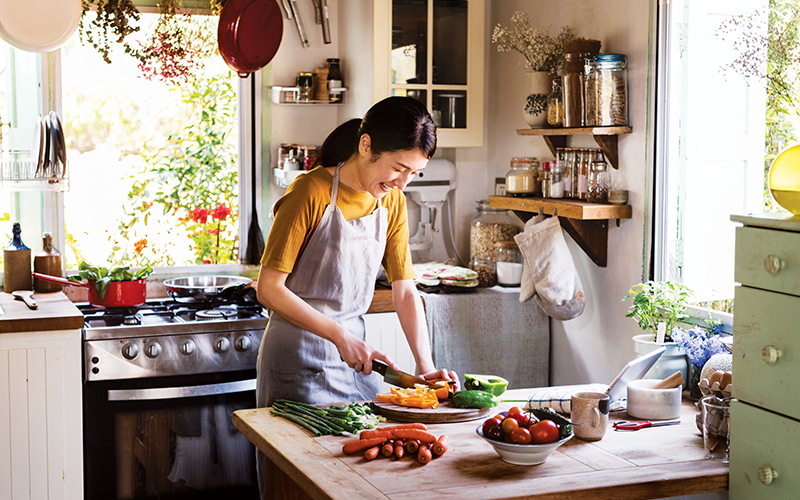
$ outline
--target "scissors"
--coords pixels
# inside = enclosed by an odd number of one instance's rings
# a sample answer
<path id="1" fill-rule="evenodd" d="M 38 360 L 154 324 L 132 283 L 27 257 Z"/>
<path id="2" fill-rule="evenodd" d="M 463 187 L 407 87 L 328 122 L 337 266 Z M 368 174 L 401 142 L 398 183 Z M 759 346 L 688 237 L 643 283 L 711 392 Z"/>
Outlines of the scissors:
<path id="1" fill-rule="evenodd" d="M 613 424 L 615 430 L 628 430 L 633 431 L 641 429 L 646 427 L 657 426 L 680 424 L 680 420 L 670 420 L 666 421 L 657 421 L 653 422 L 649 421 L 618 421 Z"/>

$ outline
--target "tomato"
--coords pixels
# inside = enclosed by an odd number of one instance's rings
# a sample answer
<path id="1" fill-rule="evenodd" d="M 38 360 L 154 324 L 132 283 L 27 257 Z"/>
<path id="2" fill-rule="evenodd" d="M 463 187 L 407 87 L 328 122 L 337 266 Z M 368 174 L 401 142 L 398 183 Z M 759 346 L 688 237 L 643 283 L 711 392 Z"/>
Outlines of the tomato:
<path id="1" fill-rule="evenodd" d="M 518 423 L 519 427 L 529 428 L 527 427 L 529 427 L 531 423 L 530 419 L 526 414 L 522 413 L 513 417 Z"/>
<path id="2" fill-rule="evenodd" d="M 530 444 L 532 440 L 531 432 L 528 429 L 520 427 L 512 431 L 510 436 L 513 443 L 520 444 Z"/>
<path id="3" fill-rule="evenodd" d="M 501 423 L 502 429 L 505 434 L 510 434 L 514 429 L 519 428 L 518 422 L 513 418 L 505 418 Z"/>
<path id="4" fill-rule="evenodd" d="M 515 418 L 523 413 L 521 409 L 519 407 L 515 406 L 511 408 L 510 408 L 507 414 L 508 417 Z"/>
<path id="5" fill-rule="evenodd" d="M 539 444 L 551 443 L 559 440 L 559 429 L 556 423 L 550 420 L 543 420 L 529 427 L 530 434 L 531 432 L 532 443 Z"/>
<path id="6" fill-rule="evenodd" d="M 502 423 L 502 420 L 495 418 L 490 418 L 485 421 L 482 428 L 484 436 L 488 436 L 489 430 L 494 427 L 500 427 Z"/>
<path id="7" fill-rule="evenodd" d="M 489 429 L 488 434 L 485 436 L 490 439 L 498 441 L 503 441 L 504 437 L 505 437 L 501 427 L 497 426 L 498 427 L 493 427 Z"/>

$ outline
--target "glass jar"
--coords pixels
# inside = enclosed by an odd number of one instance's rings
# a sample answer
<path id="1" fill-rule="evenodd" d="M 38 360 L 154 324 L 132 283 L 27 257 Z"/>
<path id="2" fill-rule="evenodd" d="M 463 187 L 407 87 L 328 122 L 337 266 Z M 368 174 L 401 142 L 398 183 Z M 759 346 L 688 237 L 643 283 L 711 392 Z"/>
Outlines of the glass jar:
<path id="1" fill-rule="evenodd" d="M 506 175 L 506 193 L 512 196 L 532 196 L 534 192 L 534 176 L 529 158 L 525 157 L 511 157 L 510 169 Z"/>
<path id="2" fill-rule="evenodd" d="M 582 149 L 579 153 L 579 161 L 576 162 L 576 168 L 577 186 L 575 198 L 582 200 L 587 200 L 588 196 L 588 180 L 591 161 L 590 151 L 586 149 Z"/>
<path id="3" fill-rule="evenodd" d="M 551 186 L 552 180 L 550 166 L 550 162 L 543 162 L 542 167 L 543 172 L 542 187 L 542 198 L 549 198 L 551 193 Z"/>
<path id="4" fill-rule="evenodd" d="M 565 198 L 577 198 L 577 162 L 579 158 L 577 149 L 573 148 L 567 148 L 565 151 L 565 161 L 566 161 L 564 177 L 565 177 Z"/>
<path id="5" fill-rule="evenodd" d="M 557 77 L 552 80 L 551 89 L 551 93 L 548 98 L 547 107 L 548 112 L 547 117 L 548 124 L 552 127 L 561 127 L 563 124 L 563 98 L 560 77 Z"/>
<path id="6" fill-rule="evenodd" d="M 298 101 L 305 102 L 309 102 L 312 98 L 313 86 L 313 74 L 308 72 L 300 72 L 296 78 L 296 85 L 298 88 Z"/>
<path id="7" fill-rule="evenodd" d="M 608 194 L 611 188 L 610 176 L 601 151 L 597 151 L 591 165 L 588 190 L 588 201 L 596 203 L 608 203 Z"/>
<path id="8" fill-rule="evenodd" d="M 627 78 L 626 71 L 627 65 L 626 56 L 622 54 L 599 54 L 586 57 L 585 69 L 585 126 L 614 126 L 627 125 Z"/>
<path id="9" fill-rule="evenodd" d="M 562 88 L 564 112 L 563 121 L 563 127 L 584 127 L 584 59 L 589 53 L 565 53 L 565 62 L 564 74 L 562 78 Z"/>
<path id="10" fill-rule="evenodd" d="M 500 241 L 495 244 L 495 254 L 497 277 L 497 281 L 500 286 L 519 286 L 521 282 L 523 263 L 523 257 L 515 241 Z"/>
<path id="11" fill-rule="evenodd" d="M 484 259 L 472 258 L 470 265 L 470 269 L 474 270 L 478 275 L 477 279 L 479 287 L 491 287 L 497 285 L 497 279 L 496 262 L 492 259 Z"/>
<path id="12" fill-rule="evenodd" d="M 562 164 L 557 161 L 552 161 L 550 164 L 550 177 L 551 179 L 549 197 L 558 199 L 560 198 L 564 198 L 564 192 L 563 169 Z"/>
<path id="13" fill-rule="evenodd" d="M 494 244 L 499 241 L 511 241 L 515 235 L 522 231 L 523 227 L 522 221 L 506 209 L 494 208 L 490 207 L 488 200 L 477 201 L 477 211 L 471 222 L 470 229 L 470 262 L 475 259 L 494 262 L 495 254 Z"/>

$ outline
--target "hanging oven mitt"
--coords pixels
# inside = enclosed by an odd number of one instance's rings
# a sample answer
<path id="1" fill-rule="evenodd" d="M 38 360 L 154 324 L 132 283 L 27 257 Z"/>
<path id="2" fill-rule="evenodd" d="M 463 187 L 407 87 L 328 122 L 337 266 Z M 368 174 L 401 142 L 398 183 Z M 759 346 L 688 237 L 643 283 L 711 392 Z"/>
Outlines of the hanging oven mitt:
<path id="1" fill-rule="evenodd" d="M 559 320 L 567 320 L 575 318 L 583 312 L 585 305 L 585 299 L 581 282 L 565 240 L 557 217 L 552 217 L 537 224 L 527 225 L 525 231 L 514 237 L 530 270 L 536 294 L 535 299 L 541 308 L 550 316 Z"/>
<path id="2" fill-rule="evenodd" d="M 521 288 L 519 302 L 526 302 L 534 296 L 535 292 L 535 288 L 533 276 L 531 272 L 531 268 L 527 258 L 523 258 L 523 269 L 520 287 Z M 542 212 L 528 220 L 525 224 L 525 231 L 544 220 L 545 218 Z"/>

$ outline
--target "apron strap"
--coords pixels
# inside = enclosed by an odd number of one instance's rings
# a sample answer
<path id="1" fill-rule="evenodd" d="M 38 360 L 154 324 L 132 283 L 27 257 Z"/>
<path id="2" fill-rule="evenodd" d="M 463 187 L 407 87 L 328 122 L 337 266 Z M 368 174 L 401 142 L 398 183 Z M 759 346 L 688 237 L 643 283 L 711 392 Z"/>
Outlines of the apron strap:
<path id="1" fill-rule="evenodd" d="M 337 166 L 333 176 L 331 191 L 331 199 L 329 207 L 331 210 L 336 204 L 338 195 L 339 179 L 339 169 L 343 166 L 344 162 L 340 162 Z M 377 198 L 376 199 L 378 205 L 377 207 L 378 209 L 382 208 L 382 204 L 381 199 Z"/>

